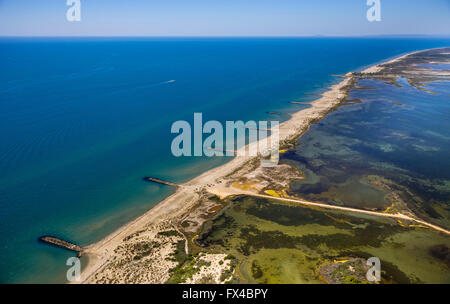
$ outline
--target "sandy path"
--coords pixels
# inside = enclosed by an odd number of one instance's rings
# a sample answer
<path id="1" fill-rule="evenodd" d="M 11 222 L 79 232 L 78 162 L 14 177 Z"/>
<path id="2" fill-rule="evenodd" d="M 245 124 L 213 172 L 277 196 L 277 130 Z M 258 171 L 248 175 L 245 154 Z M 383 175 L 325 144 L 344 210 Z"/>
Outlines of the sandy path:
<path id="1" fill-rule="evenodd" d="M 298 203 L 303 205 L 344 211 L 370 215 L 382 217 L 386 217 L 411 221 L 418 223 L 433 229 L 444 233 L 450 236 L 450 231 L 436 225 L 427 222 L 423 220 L 399 213 L 393 214 L 381 212 L 341 206 L 327 204 L 307 201 L 299 199 L 289 198 L 275 197 L 273 196 L 260 194 L 248 191 L 243 191 L 238 189 L 225 187 L 213 189 L 212 188 L 211 192 L 221 197 L 225 197 L 231 195 L 244 195 L 263 198 L 267 199 Z"/>

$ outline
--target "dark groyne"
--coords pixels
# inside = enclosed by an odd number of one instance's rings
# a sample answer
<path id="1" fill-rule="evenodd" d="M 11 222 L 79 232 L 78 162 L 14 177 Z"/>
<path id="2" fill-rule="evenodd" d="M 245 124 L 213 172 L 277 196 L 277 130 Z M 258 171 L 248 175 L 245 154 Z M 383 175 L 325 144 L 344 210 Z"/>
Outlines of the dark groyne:
<path id="1" fill-rule="evenodd" d="M 343 78 L 347 78 L 347 76 L 345 75 L 336 74 L 332 74 L 329 76 Z"/>
<path id="2" fill-rule="evenodd" d="M 51 236 L 43 236 L 39 238 L 39 241 L 59 247 L 72 251 L 77 252 L 78 256 L 82 255 L 84 249 L 80 246 L 64 240 Z"/>
<path id="3" fill-rule="evenodd" d="M 143 179 L 144 181 L 156 183 L 161 184 L 167 185 L 175 187 L 179 187 L 180 186 L 176 184 L 168 181 L 166 181 L 159 179 L 151 177 L 144 177 Z"/>
<path id="4" fill-rule="evenodd" d="M 291 114 L 279 112 L 268 111 L 267 113 L 266 111 L 266 114 L 275 115 L 290 116 L 288 117 L 292 116 Z"/>

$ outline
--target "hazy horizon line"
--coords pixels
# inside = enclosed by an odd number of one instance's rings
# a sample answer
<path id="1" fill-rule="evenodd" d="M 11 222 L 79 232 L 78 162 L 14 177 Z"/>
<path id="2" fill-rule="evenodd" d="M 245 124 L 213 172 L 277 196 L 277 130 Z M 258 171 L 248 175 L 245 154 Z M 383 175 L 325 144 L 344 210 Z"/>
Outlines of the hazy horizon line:
<path id="1" fill-rule="evenodd" d="M 0 38 L 356 38 L 379 37 L 392 37 L 399 38 L 406 37 L 404 38 L 413 37 L 437 37 L 450 38 L 450 34 L 392 34 L 354 35 L 322 35 L 319 34 L 315 35 L 0 35 Z"/>

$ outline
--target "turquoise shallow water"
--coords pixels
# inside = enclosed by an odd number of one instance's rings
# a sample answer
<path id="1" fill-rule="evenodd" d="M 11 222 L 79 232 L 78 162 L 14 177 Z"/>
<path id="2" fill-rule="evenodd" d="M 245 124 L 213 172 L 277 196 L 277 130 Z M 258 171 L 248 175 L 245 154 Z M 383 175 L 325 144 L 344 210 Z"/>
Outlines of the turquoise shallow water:
<path id="1" fill-rule="evenodd" d="M 44 234 L 53 234 L 84 245 L 96 241 L 146 211 L 173 191 L 170 187 L 143 183 L 141 177 L 150 175 L 178 182 L 186 181 L 202 172 L 225 162 L 225 158 L 174 158 L 170 152 L 170 123 L 180 119 L 192 120 L 193 112 L 202 112 L 205 120 L 253 120 L 275 118 L 266 111 L 294 112 L 303 106 L 287 103 L 292 100 L 310 101 L 317 97 L 303 93 L 323 91 L 337 80 L 329 74 L 345 73 L 409 51 L 450 45 L 450 40 L 436 39 L 354 39 L 347 38 L 257 39 L 198 39 L 190 38 L 154 39 L 84 38 L 34 39 L 1 39 L 0 42 L 0 215 L 0 282 L 65 282 L 66 258 L 72 253 L 38 243 L 37 238 Z"/>

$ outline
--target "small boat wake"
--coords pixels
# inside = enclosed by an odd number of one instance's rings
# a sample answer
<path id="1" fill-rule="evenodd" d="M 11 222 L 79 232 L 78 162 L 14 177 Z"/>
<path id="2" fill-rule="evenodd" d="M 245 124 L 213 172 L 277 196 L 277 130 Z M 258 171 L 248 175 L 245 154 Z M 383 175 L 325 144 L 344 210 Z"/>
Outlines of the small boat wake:
<path id="1" fill-rule="evenodd" d="M 169 81 L 165 81 L 154 84 L 156 86 L 157 85 L 161 85 L 166 84 L 173 83 L 177 80 L 167 80 Z"/>
<path id="2" fill-rule="evenodd" d="M 142 88 L 146 88 L 159 86 L 167 84 L 173 83 L 177 80 L 169 80 L 168 81 L 156 82 L 158 83 L 147 84 L 140 87 Z"/>

